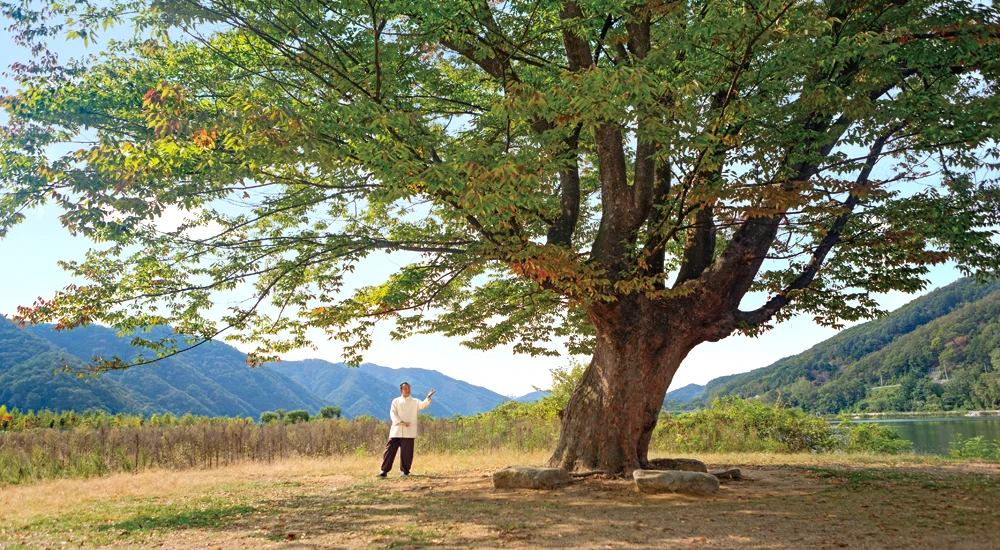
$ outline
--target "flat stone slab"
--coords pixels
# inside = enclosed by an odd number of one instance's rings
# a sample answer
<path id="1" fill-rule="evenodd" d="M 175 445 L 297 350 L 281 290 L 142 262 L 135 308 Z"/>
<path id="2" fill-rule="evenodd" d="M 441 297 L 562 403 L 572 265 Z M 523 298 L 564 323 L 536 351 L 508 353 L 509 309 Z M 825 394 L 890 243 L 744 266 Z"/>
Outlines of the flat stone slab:
<path id="1" fill-rule="evenodd" d="M 634 470 L 633 477 L 640 492 L 649 493 L 660 493 L 664 492 L 681 493 L 700 495 L 710 494 L 719 490 L 720 486 L 719 479 L 712 475 L 700 472 L 680 471 L 645 470 Z"/>
<path id="2" fill-rule="evenodd" d="M 694 459 L 676 458 L 657 458 L 649 461 L 649 464 L 652 469 L 698 472 L 707 473 L 709 468 L 702 462 Z"/>
<path id="3" fill-rule="evenodd" d="M 733 469 L 726 470 L 722 471 L 712 472 L 710 474 L 721 480 L 739 480 L 743 479 L 743 477 L 740 469 L 735 468 Z"/>
<path id="4" fill-rule="evenodd" d="M 521 488 L 530 489 L 553 489 L 568 483 L 570 479 L 568 472 L 564 469 L 560 468 L 521 466 L 513 466 L 494 472 L 493 477 L 494 488 L 515 489 Z"/>

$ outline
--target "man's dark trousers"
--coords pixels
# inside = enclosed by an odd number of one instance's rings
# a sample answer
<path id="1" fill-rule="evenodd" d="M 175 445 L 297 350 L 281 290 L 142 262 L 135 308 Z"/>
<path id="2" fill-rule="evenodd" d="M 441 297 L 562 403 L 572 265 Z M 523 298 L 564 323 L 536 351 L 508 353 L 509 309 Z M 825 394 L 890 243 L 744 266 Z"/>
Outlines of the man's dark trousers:
<path id="1" fill-rule="evenodd" d="M 401 449 L 401 471 L 405 474 L 409 474 L 412 463 L 414 448 L 414 438 L 390 438 L 387 443 L 384 451 L 381 471 L 385 472 L 389 472 L 392 468 L 396 455 L 397 449 Z"/>

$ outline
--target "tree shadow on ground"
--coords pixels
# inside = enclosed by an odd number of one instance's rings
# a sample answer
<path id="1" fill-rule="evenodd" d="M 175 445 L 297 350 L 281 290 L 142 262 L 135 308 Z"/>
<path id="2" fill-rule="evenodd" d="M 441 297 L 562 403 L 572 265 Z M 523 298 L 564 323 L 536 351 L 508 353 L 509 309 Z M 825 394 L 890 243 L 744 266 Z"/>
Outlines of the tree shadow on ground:
<path id="1" fill-rule="evenodd" d="M 751 480 L 726 483 L 716 497 L 638 494 L 629 480 L 588 479 L 554 491 L 502 491 L 493 489 L 489 477 L 471 474 L 362 482 L 347 488 L 324 489 L 322 485 L 274 502 L 263 536 L 271 540 L 294 538 L 300 547 L 336 547 L 417 548 L 427 546 L 459 548 L 498 547 L 594 548 L 860 548 L 911 547 L 992 548 L 1000 519 L 1000 487 L 995 476 L 975 479 L 889 471 L 764 468 L 748 471 Z M 222 529 L 238 532 L 261 527 L 238 519 Z"/>

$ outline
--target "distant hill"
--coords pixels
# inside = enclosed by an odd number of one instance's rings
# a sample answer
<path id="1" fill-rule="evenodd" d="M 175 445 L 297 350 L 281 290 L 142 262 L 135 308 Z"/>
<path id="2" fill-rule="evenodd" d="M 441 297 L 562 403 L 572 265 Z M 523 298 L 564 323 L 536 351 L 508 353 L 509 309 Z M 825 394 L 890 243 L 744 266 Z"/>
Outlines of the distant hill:
<path id="1" fill-rule="evenodd" d="M 430 388 L 439 390 L 428 413 L 438 416 L 469 415 L 489 410 L 506 398 L 494 392 L 426 369 L 391 369 L 368 363 L 357 369 L 321 360 L 293 361 L 249 369 L 244 352 L 216 340 L 153 364 L 103 374 L 96 378 L 80 378 L 68 373 L 52 372 L 64 365 L 80 368 L 96 356 L 135 357 L 128 338 L 119 338 L 114 331 L 96 325 L 58 332 L 44 325 L 19 329 L 9 320 L 0 318 L 0 404 L 23 409 L 83 410 L 90 408 L 115 413 L 161 413 L 260 417 L 262 411 L 279 409 L 316 411 L 324 405 L 338 405 L 347 416 L 370 415 L 385 419 L 390 400 L 399 395 L 398 384 L 404 380 L 410 381 L 416 396 L 423 397 Z M 153 338 L 168 334 L 168 327 L 154 330 Z"/>
<path id="2" fill-rule="evenodd" d="M 513 399 L 516 401 L 527 403 L 536 402 L 549 395 L 550 392 L 546 391 L 537 391 L 537 390 Z"/>
<path id="3" fill-rule="evenodd" d="M 692 383 L 674 390 L 668 391 L 665 397 L 665 401 L 673 401 L 679 403 L 684 403 L 701 396 L 705 389 L 705 386 Z"/>
<path id="4" fill-rule="evenodd" d="M 399 395 L 399 389 L 355 368 L 348 368 L 319 359 L 284 362 L 267 366 L 287 376 L 323 399 L 340 407 L 344 415 L 352 417 L 368 414 L 382 419 L 387 416 L 388 405 L 394 397 Z"/>
<path id="5" fill-rule="evenodd" d="M 317 359 L 283 362 L 271 367 L 319 395 L 340 405 L 346 414 L 353 416 L 367 414 L 381 418 L 387 416 L 388 406 L 392 399 L 399 396 L 399 383 L 410 382 L 414 397 L 423 399 L 431 388 L 437 390 L 432 407 L 426 411 L 436 416 L 471 415 L 491 409 L 507 399 L 496 392 L 455 379 L 432 370 L 412 368 L 393 369 L 368 363 L 354 369 L 341 363 L 333 363 Z"/>
<path id="6" fill-rule="evenodd" d="M 734 395 L 781 401 L 817 412 L 910 410 L 991 409 L 1000 407 L 1000 281 L 985 286 L 964 278 L 915 300 L 882 318 L 850 328 L 800 354 L 782 359 L 767 367 L 710 381 L 700 399 L 704 403 L 717 396 Z"/>
<path id="7" fill-rule="evenodd" d="M 697 384 L 690 384 L 676 390 L 669 391 L 666 395 L 664 401 L 664 407 L 667 408 L 667 402 L 672 401 L 676 404 L 686 403 L 700 396 L 705 387 Z M 516 401 L 527 403 L 538 401 L 550 394 L 548 391 L 534 391 L 513 399 Z"/>
<path id="8" fill-rule="evenodd" d="M 423 399 L 430 389 L 436 389 L 438 393 L 433 398 L 433 408 L 427 410 L 437 416 L 451 416 L 457 414 L 469 415 L 471 411 L 480 412 L 492 409 L 508 399 L 504 396 L 491 390 L 449 377 L 433 370 L 416 368 L 403 368 L 393 369 L 368 363 L 359 366 L 362 372 L 373 376 L 392 386 L 397 397 L 399 393 L 398 386 L 402 381 L 410 382 L 414 397 Z M 387 408 L 389 404 L 383 404 L 382 408 Z"/>

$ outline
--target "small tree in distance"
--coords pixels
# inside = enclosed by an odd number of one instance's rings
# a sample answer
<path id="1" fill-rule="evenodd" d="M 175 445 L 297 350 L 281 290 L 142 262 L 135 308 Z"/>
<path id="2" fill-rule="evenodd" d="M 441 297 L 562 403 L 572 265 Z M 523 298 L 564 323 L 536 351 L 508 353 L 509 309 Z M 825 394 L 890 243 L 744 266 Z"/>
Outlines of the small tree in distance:
<path id="1" fill-rule="evenodd" d="M 541 409 L 543 415 L 547 417 L 554 417 L 561 416 L 568 404 L 573 392 L 582 378 L 586 366 L 576 361 L 571 361 L 566 367 L 550 369 L 550 373 L 552 378 L 551 387 L 539 401 L 537 406 Z M 536 386 L 535 391 L 541 391 Z"/>
<path id="2" fill-rule="evenodd" d="M 284 420 L 285 422 L 291 424 L 302 422 L 308 422 L 310 419 L 310 415 L 308 411 L 304 410 L 294 410 L 289 412 L 285 415 Z"/>
<path id="3" fill-rule="evenodd" d="M 318 411 L 318 416 L 325 419 L 337 418 L 341 418 L 341 408 L 334 406 L 324 406 Z"/>
<path id="4" fill-rule="evenodd" d="M 923 288 L 928 265 L 951 261 L 979 279 L 997 275 L 1000 198 L 995 179 L 1000 129 L 1000 16 L 995 6 L 972 0 L 549 1 L 467 2 L 324 0 L 113 0 L 100 4 L 26 1 L 2 3 L 19 41 L 35 55 L 10 68 L 22 89 L 2 100 L 9 120 L 0 132 L 0 237 L 42 202 L 58 204 L 66 228 L 102 244 L 65 268 L 83 281 L 19 311 L 21 322 L 54 322 L 59 330 L 97 321 L 127 332 L 167 324 L 193 341 L 135 339 L 154 352 L 138 359 L 103 358 L 95 368 L 125 368 L 221 336 L 256 345 L 250 361 L 260 364 L 310 343 L 309 328 L 346 342 L 347 360 L 359 363 L 377 321 L 394 321 L 394 338 L 435 331 L 463 338 L 475 350 L 510 344 L 519 353 L 556 354 L 554 339 L 591 358 L 566 407 L 552 465 L 619 473 L 647 465 L 648 445 L 670 380 L 692 348 L 737 333 L 754 335 L 800 312 L 830 326 L 878 314 L 873 294 Z M 59 61 L 46 47 L 51 38 L 94 40 L 105 23 L 134 25 L 136 38 L 109 43 L 95 60 Z M 356 267 L 379 252 L 396 252 L 406 259 L 382 281 L 342 293 Z M 186 222 L 170 227 L 160 218 L 167 212 L 187 214 Z M 220 320 L 210 314 L 221 301 L 231 305 Z"/>

